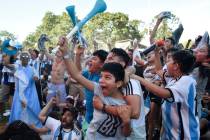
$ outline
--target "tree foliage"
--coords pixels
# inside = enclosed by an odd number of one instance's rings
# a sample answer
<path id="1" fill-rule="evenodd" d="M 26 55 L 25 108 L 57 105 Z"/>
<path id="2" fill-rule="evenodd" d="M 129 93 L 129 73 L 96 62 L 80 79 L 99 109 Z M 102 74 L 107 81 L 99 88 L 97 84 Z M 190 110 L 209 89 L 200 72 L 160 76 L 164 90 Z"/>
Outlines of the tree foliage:
<path id="1" fill-rule="evenodd" d="M 68 32 L 69 32 L 72 27 L 72 25 L 66 12 L 62 13 L 62 15 L 55 15 L 55 14 L 51 12 L 47 12 L 42 20 L 42 24 L 41 25 L 37 27 L 36 31 L 32 33 L 27 36 L 25 41 L 23 43 L 25 46 L 30 47 L 37 47 L 36 45 L 39 38 L 41 34 L 46 34 L 49 36 L 50 40 L 50 42 L 47 42 L 47 46 L 49 46 L 53 47 L 57 44 L 58 36 L 63 35 L 64 35 Z"/>
<path id="2" fill-rule="evenodd" d="M 131 39 L 135 38 L 139 39 L 142 37 L 138 29 L 138 28 L 140 21 L 136 20 L 129 20 L 128 15 L 126 15 L 122 13 L 103 13 L 96 16 L 87 23 L 82 30 L 82 31 L 84 35 L 87 39 L 90 49 L 93 45 L 95 40 L 99 40 L 106 44 L 111 45 L 109 44 L 114 44 L 116 40 Z M 24 40 L 24 45 L 30 47 L 34 47 L 37 42 L 38 39 L 42 33 L 43 33 L 47 34 L 50 38 L 51 42 L 50 42 L 46 45 L 51 46 L 55 46 L 57 41 L 58 37 L 67 33 L 72 29 L 72 23 L 66 13 L 62 13 L 62 15 L 56 15 L 51 12 L 47 12 L 42 20 L 42 24 L 41 25 L 37 27 L 36 31 L 28 35 L 25 41 Z"/>
<path id="3" fill-rule="evenodd" d="M 93 49 L 94 46 L 100 46 L 99 44 L 107 45 L 110 50 L 114 45 L 116 41 L 129 39 L 133 40 L 135 38 L 141 40 L 148 29 L 144 29 L 143 31 L 139 31 L 139 27 L 142 21 L 138 20 L 130 20 L 127 14 L 118 12 L 114 13 L 105 12 L 94 17 L 83 27 L 82 31 L 87 40 L 89 45 L 89 49 Z M 36 47 L 37 42 L 41 34 L 47 34 L 51 41 L 47 42 L 46 46 L 54 47 L 57 43 L 58 37 L 61 35 L 65 35 L 70 32 L 73 26 L 69 18 L 68 14 L 64 12 L 60 15 L 56 15 L 51 12 L 46 12 L 45 16 L 43 17 L 41 25 L 36 28 L 35 32 L 30 33 L 26 38 L 26 39 L 23 43 L 24 46 L 29 47 Z M 160 26 L 156 35 L 156 39 L 163 38 L 163 37 L 171 35 L 173 25 L 179 22 L 179 19 L 173 14 L 170 20 L 164 20 Z M 155 22 L 157 17 L 154 17 L 153 21 L 151 25 Z"/>
<path id="4" fill-rule="evenodd" d="M 11 39 L 15 40 L 16 39 L 15 35 L 9 32 L 4 30 L 5 31 L 0 31 L 0 37 L 10 38 Z"/>
<path id="5" fill-rule="evenodd" d="M 136 20 L 129 20 L 129 19 L 128 15 L 119 12 L 117 13 L 111 13 L 107 12 L 96 16 L 92 19 L 89 22 L 86 26 L 85 26 L 83 31 L 91 47 L 94 43 L 94 41 L 102 42 L 108 46 L 110 50 L 115 42 L 119 40 L 132 39 L 136 38 L 139 39 L 142 37 L 138 28 L 140 21 Z"/>

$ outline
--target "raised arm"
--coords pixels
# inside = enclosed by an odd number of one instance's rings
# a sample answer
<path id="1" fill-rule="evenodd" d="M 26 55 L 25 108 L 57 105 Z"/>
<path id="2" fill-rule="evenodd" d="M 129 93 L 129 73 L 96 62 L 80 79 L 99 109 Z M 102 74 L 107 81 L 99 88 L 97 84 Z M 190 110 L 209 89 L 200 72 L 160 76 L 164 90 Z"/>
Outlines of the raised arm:
<path id="1" fill-rule="evenodd" d="M 55 97 L 52 97 L 46 106 L 43 108 L 39 114 L 39 119 L 40 119 L 42 123 L 44 123 L 48 115 L 49 111 L 52 107 L 52 106 L 56 104 L 57 102 Z"/>
<path id="2" fill-rule="evenodd" d="M 156 48 L 155 51 L 155 59 L 156 57 L 155 62 L 155 70 L 156 72 L 161 70 L 162 68 L 161 61 L 160 57 L 159 48 Z"/>
<path id="3" fill-rule="evenodd" d="M 80 72 L 82 70 L 81 63 L 81 57 L 84 53 L 84 48 L 83 48 L 79 46 L 78 46 L 74 49 L 76 49 L 75 53 L 76 51 L 75 59 L 74 60 L 77 67 Z"/>
<path id="4" fill-rule="evenodd" d="M 92 91 L 94 90 L 94 86 L 93 82 L 92 82 L 84 77 L 77 68 L 75 64 L 71 58 L 71 54 L 69 49 L 68 47 L 68 43 L 67 38 L 63 37 L 60 37 L 59 42 L 60 48 L 58 49 L 60 49 L 64 56 L 64 61 L 66 65 L 67 70 L 68 72 L 72 77 L 74 79 L 82 85 L 88 89 Z"/>
<path id="5" fill-rule="evenodd" d="M 162 18 L 158 18 L 154 27 L 150 34 L 150 44 L 152 44 L 156 41 L 154 39 L 158 28 L 161 22 L 162 22 Z"/>
<path id="6" fill-rule="evenodd" d="M 140 81 L 141 84 L 145 86 L 147 90 L 151 92 L 157 96 L 161 97 L 162 98 L 170 98 L 171 96 L 171 94 L 169 90 L 165 88 L 158 86 L 148 81 L 143 78 L 136 75 L 131 75 L 131 78 L 135 79 Z"/>

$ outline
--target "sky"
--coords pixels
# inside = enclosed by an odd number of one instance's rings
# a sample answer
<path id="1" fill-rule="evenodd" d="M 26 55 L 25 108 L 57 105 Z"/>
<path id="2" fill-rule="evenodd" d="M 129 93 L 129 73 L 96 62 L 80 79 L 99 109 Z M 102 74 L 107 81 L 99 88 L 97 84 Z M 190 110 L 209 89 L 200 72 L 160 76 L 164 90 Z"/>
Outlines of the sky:
<path id="1" fill-rule="evenodd" d="M 149 26 L 154 16 L 158 14 L 162 11 L 170 11 L 178 17 L 180 18 L 180 20 L 184 27 L 184 31 L 180 40 L 184 41 L 190 38 L 193 39 L 197 36 L 202 34 L 206 31 L 210 31 L 210 0 L 105 0 L 107 7 L 107 12 L 122 12 L 128 15 L 130 19 L 135 19 L 144 21 L 145 25 Z M 6 30 L 12 33 L 17 37 L 19 41 L 23 41 L 28 34 L 35 31 L 36 27 L 40 25 L 44 16 L 47 11 L 50 11 L 58 15 L 65 11 L 65 7 L 71 5 L 75 5 L 76 11 L 77 16 L 81 19 L 86 16 L 95 4 L 95 0 L 0 0 L 0 31 Z"/>

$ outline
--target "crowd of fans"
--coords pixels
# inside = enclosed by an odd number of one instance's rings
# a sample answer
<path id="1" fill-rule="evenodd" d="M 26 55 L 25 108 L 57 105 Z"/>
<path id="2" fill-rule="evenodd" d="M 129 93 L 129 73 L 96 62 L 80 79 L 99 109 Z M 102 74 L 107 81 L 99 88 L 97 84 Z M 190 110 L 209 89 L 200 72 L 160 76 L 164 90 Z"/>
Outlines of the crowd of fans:
<path id="1" fill-rule="evenodd" d="M 73 44 L 75 47 L 74 54 L 68 47 L 73 45 L 63 36 L 60 37 L 58 42 L 59 48 L 54 55 L 51 48 L 48 50 L 44 49 L 40 51 L 31 49 L 12 55 L 8 55 L 1 51 L 1 80 L 0 103 L 0 120 L 6 115 L 9 119 L 6 129 L 0 136 L 1 140 L 49 139 L 56 140 L 79 140 L 83 139 L 92 140 L 126 140 L 187 139 L 197 140 L 208 133 L 210 126 L 210 114 L 209 107 L 210 97 L 209 93 L 210 89 L 210 40 L 207 32 L 202 36 L 197 37 L 193 44 L 186 49 L 178 42 L 184 28 L 180 25 L 176 31 L 179 35 L 174 34 L 170 37 L 163 39 L 161 45 L 154 40 L 154 36 L 164 16 L 158 18 L 157 22 L 150 36 L 150 43 L 154 47 L 147 51 L 139 52 L 138 49 L 139 42 L 135 40 L 132 47 L 127 50 L 119 48 L 114 48 L 109 52 L 101 49 L 93 52 L 89 58 L 82 59 L 86 49 L 79 44 Z"/>

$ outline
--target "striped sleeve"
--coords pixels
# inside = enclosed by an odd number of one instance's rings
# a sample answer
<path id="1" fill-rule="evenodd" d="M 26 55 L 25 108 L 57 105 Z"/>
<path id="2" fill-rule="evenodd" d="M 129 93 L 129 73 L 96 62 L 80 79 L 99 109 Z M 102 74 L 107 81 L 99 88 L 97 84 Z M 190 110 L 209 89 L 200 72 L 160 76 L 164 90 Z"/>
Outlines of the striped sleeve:
<path id="1" fill-rule="evenodd" d="M 133 95 L 140 95 L 138 96 L 142 95 L 140 93 L 142 92 L 139 82 L 133 79 L 130 79 L 126 86 L 124 87 L 123 87 L 122 91 L 124 96 Z"/>

